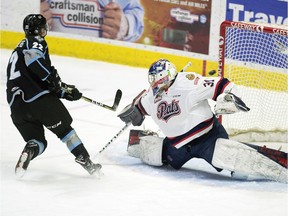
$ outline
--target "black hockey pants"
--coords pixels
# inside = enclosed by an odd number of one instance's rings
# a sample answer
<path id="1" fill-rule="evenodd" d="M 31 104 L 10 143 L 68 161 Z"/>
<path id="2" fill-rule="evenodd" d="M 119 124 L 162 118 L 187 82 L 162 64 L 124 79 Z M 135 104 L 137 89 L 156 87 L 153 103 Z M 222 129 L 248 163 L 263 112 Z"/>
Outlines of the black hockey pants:
<path id="1" fill-rule="evenodd" d="M 44 126 L 57 135 L 58 138 L 62 139 L 68 132 L 72 130 L 71 124 L 72 122 L 72 118 L 64 105 L 56 95 L 46 94 L 35 100 L 29 103 L 25 103 L 22 99 L 21 96 L 17 96 L 11 107 L 11 117 L 14 124 L 26 142 L 33 139 L 40 141 L 44 144 L 44 151 L 47 146 L 47 142 L 45 138 L 44 130 Z"/>

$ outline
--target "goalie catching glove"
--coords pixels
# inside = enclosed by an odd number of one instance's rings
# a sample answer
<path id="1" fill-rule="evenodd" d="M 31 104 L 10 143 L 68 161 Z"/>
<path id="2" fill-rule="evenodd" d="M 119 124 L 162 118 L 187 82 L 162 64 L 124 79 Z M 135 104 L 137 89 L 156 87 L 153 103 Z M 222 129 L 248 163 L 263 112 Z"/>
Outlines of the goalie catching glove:
<path id="1" fill-rule="evenodd" d="M 130 104 L 124 108 L 118 115 L 118 116 L 121 120 L 127 124 L 131 122 L 133 126 L 140 126 L 144 120 L 145 118 L 146 117 L 142 114 L 137 105 L 134 105 Z"/>
<path id="2" fill-rule="evenodd" d="M 246 112 L 250 110 L 242 100 L 231 92 L 227 92 L 229 93 L 223 93 L 218 96 L 216 102 L 214 109 L 216 115 L 231 114 L 241 111 L 242 111 Z"/>
<path id="3" fill-rule="evenodd" d="M 82 93 L 73 85 L 69 85 L 65 83 L 62 82 L 60 77 L 56 69 L 52 66 L 51 68 L 51 72 L 48 78 L 47 77 L 48 87 L 49 91 L 55 93 L 59 98 L 63 98 L 70 101 L 78 100 L 82 97 Z"/>

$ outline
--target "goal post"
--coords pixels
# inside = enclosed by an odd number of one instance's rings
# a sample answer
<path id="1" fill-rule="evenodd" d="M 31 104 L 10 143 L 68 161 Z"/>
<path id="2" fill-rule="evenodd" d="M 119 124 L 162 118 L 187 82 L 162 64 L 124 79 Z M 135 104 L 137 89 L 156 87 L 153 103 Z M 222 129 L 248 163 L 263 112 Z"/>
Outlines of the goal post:
<path id="1" fill-rule="evenodd" d="M 231 137 L 241 141 L 276 141 L 288 143 L 288 36 L 287 26 L 283 26 L 243 22 L 225 21 L 220 25 L 218 76 L 226 77 L 238 86 L 239 95 L 251 110 L 247 113 L 241 112 L 230 115 L 223 115 L 221 121 Z"/>

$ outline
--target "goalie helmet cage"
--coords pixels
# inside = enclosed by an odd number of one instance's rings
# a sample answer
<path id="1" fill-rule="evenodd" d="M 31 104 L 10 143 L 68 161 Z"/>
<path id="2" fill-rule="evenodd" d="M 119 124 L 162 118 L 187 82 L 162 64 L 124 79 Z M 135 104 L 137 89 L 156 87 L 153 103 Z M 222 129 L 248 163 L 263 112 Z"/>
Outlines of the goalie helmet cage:
<path id="1" fill-rule="evenodd" d="M 240 141 L 256 141 L 263 142 L 267 141 L 282 142 L 288 142 L 288 65 L 288 41 L 287 37 L 288 33 L 287 26 L 283 26 L 243 22 L 224 21 L 221 25 L 220 29 L 219 48 L 219 58 L 218 75 L 227 78 L 236 84 L 238 88 L 239 95 L 251 110 L 247 113 L 241 112 L 235 114 L 222 116 L 221 121 L 232 139 Z"/>

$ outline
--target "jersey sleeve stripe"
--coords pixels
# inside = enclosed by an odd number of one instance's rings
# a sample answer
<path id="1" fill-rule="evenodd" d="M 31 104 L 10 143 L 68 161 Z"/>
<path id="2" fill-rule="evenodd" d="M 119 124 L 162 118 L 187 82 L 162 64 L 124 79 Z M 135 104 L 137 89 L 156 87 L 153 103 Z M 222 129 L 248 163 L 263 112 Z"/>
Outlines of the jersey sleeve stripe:
<path id="1" fill-rule="evenodd" d="M 224 92 L 225 88 L 230 84 L 230 81 L 229 80 L 225 78 L 222 78 L 217 82 L 213 98 L 211 99 L 215 100 L 217 99 L 215 98 L 219 97 L 217 96 Z"/>

